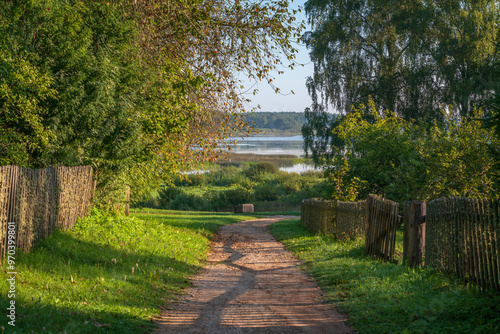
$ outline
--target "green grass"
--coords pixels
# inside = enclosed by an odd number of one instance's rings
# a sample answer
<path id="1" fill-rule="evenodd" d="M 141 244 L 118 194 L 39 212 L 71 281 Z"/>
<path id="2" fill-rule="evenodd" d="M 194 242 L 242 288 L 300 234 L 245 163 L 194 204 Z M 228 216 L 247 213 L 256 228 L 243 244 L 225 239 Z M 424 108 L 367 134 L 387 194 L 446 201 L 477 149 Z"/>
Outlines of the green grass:
<path id="1" fill-rule="evenodd" d="M 348 315 L 350 325 L 359 333 L 500 333 L 500 295 L 492 293 L 482 293 L 472 286 L 466 286 L 445 277 L 440 273 L 424 268 L 412 268 L 374 260 L 364 255 L 364 240 L 341 242 L 326 236 L 312 236 L 300 224 L 299 220 L 277 222 L 270 226 L 270 231 L 304 262 L 304 268 L 314 277 L 325 294 L 326 300 Z"/>
<path id="2" fill-rule="evenodd" d="M 220 226 L 250 218 L 248 216 L 200 213 L 161 212 L 157 209 L 154 215 L 140 214 L 133 217 L 114 217 L 95 212 L 90 217 L 78 222 L 72 230 L 59 231 L 40 243 L 28 254 L 18 254 L 16 261 L 16 327 L 12 327 L 4 321 L 5 333 L 98 333 L 149 333 L 154 326 L 152 319 L 160 313 L 160 307 L 167 307 L 169 303 L 177 299 L 183 288 L 189 286 L 189 277 L 196 273 L 202 265 L 208 251 L 210 240 Z M 6 310 L 10 300 L 7 295 L 6 266 L 0 272 L 0 308 Z"/>

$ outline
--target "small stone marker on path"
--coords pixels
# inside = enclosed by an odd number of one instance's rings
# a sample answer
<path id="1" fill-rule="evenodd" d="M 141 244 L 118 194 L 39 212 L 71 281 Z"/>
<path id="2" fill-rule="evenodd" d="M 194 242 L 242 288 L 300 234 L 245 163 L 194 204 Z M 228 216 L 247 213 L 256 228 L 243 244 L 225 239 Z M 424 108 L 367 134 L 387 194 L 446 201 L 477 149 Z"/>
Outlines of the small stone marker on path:
<path id="1" fill-rule="evenodd" d="M 254 205 L 252 204 L 241 204 L 236 206 L 234 212 L 237 213 L 253 213 L 254 211 Z"/>

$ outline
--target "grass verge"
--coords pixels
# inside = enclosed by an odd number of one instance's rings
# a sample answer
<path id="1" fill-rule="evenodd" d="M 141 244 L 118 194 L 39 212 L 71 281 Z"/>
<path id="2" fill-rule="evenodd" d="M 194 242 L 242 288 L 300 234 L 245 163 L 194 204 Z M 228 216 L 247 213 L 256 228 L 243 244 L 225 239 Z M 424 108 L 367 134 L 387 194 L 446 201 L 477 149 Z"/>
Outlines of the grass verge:
<path id="1" fill-rule="evenodd" d="M 364 255 L 364 244 L 362 240 L 344 242 L 338 241 L 326 236 L 313 236 L 302 227 L 299 220 L 290 220 L 276 223 L 270 226 L 270 230 L 276 238 L 285 244 L 286 248 L 295 253 L 304 263 L 304 267 L 315 279 L 326 296 L 326 300 L 349 317 L 349 324 L 359 333 L 500 333 L 500 295 L 492 293 L 482 293 L 472 286 L 465 286 L 447 278 L 438 272 L 425 268 L 410 268 L 406 266 L 380 262 Z"/>
<path id="2" fill-rule="evenodd" d="M 177 299 L 182 289 L 189 285 L 189 279 L 202 265 L 208 251 L 210 240 L 220 226 L 251 218 L 247 216 L 197 213 L 183 214 L 170 211 L 167 215 L 157 211 L 155 215 L 138 215 L 134 217 L 110 216 L 94 211 L 92 215 L 78 222 L 73 229 L 57 232 L 36 246 L 29 254 L 17 254 L 16 265 L 15 328 L 7 324 L 6 311 L 3 312 L 5 333 L 149 333 L 154 327 L 153 318 L 171 302 Z M 6 310 L 11 300 L 8 296 L 7 271 L 5 264 L 0 274 L 0 308 Z"/>

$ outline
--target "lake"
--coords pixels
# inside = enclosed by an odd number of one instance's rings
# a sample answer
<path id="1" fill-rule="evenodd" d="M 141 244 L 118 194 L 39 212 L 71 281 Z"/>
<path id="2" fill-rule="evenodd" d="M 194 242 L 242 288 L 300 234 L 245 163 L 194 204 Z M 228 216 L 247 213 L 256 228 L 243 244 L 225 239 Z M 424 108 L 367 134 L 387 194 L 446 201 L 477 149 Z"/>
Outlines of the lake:
<path id="1" fill-rule="evenodd" d="M 270 156 L 271 155 L 292 155 L 298 157 L 304 157 L 305 155 L 303 149 L 303 138 L 300 134 L 295 136 L 260 136 L 244 138 L 238 137 L 228 138 L 226 142 L 233 143 L 236 139 L 236 145 L 230 145 L 231 149 L 231 152 L 239 154 L 254 154 Z M 300 163 L 293 166 L 280 168 L 282 171 L 299 173 L 311 170 L 315 170 L 314 166 L 302 163 Z"/>
<path id="2" fill-rule="evenodd" d="M 232 152 L 237 153 L 247 153 L 263 155 L 293 155 L 299 157 L 304 156 L 303 145 L 303 138 L 300 134 L 295 136 L 277 137 L 268 137 L 262 136 L 250 137 L 242 139 L 241 137 L 236 137 L 230 138 L 226 141 L 232 143 L 236 139 L 236 145 L 231 145 Z"/>

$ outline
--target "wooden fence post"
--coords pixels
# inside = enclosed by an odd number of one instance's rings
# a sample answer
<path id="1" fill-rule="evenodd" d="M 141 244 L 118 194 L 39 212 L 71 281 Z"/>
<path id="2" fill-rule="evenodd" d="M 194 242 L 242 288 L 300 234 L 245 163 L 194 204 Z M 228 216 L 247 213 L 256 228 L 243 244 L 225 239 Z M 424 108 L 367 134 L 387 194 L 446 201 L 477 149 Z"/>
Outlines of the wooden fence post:
<path id="1" fill-rule="evenodd" d="M 376 196 L 371 194 L 367 197 L 366 202 L 366 230 L 365 237 L 365 254 L 370 254 L 370 253 L 372 246 L 372 238 L 373 233 L 370 233 L 372 228 L 372 208 L 374 203 L 374 199 Z"/>
<path id="2" fill-rule="evenodd" d="M 131 187 L 128 185 L 126 185 L 126 196 L 124 212 L 126 216 L 129 216 L 129 211 L 130 195 Z"/>
<path id="3" fill-rule="evenodd" d="M 408 265 L 413 266 L 418 265 L 421 263 L 425 249 L 425 233 L 426 207 L 426 203 L 419 201 L 414 201 L 409 203 L 409 208 L 404 212 L 409 216 L 404 219 L 408 226 L 405 226 L 404 231 L 407 236 L 403 238 L 407 245 L 403 247 L 406 250 Z"/>

